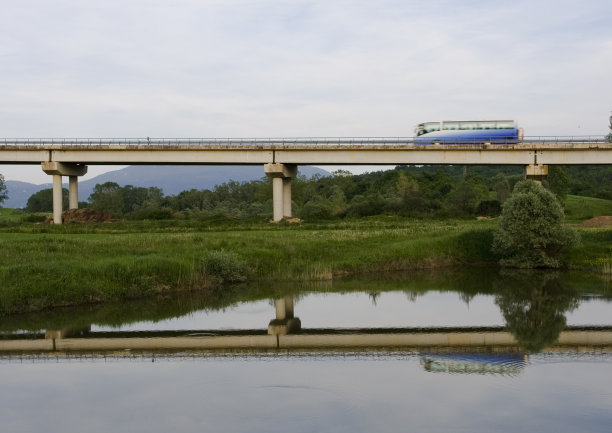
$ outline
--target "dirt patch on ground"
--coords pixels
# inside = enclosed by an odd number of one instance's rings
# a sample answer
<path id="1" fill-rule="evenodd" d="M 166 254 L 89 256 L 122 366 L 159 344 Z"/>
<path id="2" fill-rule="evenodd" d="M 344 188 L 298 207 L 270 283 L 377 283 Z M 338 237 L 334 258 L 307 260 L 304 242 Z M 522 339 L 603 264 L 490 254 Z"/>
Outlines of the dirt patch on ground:
<path id="1" fill-rule="evenodd" d="M 601 216 L 586 220 L 576 225 L 580 226 L 601 227 L 605 227 L 612 226 L 612 216 Z"/>
<path id="2" fill-rule="evenodd" d="M 107 222 L 116 221 L 116 218 L 112 214 L 88 208 L 84 208 L 82 209 L 75 209 L 64 211 L 62 214 L 62 219 L 64 223 L 77 223 L 100 222 Z"/>

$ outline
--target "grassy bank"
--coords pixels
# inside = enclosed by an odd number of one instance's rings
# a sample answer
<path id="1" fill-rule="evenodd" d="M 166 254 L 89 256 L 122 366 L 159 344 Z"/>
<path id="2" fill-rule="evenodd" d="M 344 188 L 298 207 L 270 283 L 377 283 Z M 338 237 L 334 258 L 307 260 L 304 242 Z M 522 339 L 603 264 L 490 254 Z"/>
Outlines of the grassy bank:
<path id="1" fill-rule="evenodd" d="M 271 224 L 264 222 L 206 221 L 131 222 L 54 226 L 35 224 L 14 224 L 0 230 L 0 315 L 23 311 L 35 311 L 55 306 L 92 303 L 138 298 L 172 292 L 204 289 L 215 290 L 221 280 L 242 281 L 258 281 L 264 285 L 276 281 L 297 281 L 330 280 L 341 276 L 416 269 L 424 269 L 456 265 L 491 263 L 496 261 L 489 248 L 497 222 L 493 220 L 410 220 L 398 217 L 377 217 L 316 224 Z M 572 257 L 572 266 L 577 268 L 604 269 L 611 262 L 612 229 L 583 229 L 585 241 Z"/>
<path id="2" fill-rule="evenodd" d="M 606 275 L 608 278 L 612 277 L 612 228 L 580 227 L 579 232 L 581 235 L 581 245 L 572 250 L 568 259 L 569 267 L 575 269 Z"/>
<path id="3" fill-rule="evenodd" d="M 606 215 L 612 215 L 612 200 L 606 200 L 597 198 L 580 196 L 568 195 L 565 201 L 565 210 L 566 220 L 569 222 L 580 222 L 597 216 Z"/>
<path id="4" fill-rule="evenodd" d="M 577 298 L 586 293 L 612 297 L 612 288 L 608 281 L 595 275 L 577 272 L 509 270 L 491 267 L 456 267 L 415 272 L 399 272 L 387 275 L 383 278 L 376 274 L 335 280 L 294 282 L 290 281 L 271 284 L 262 281 L 254 283 L 226 286 L 223 290 L 209 291 L 174 292 L 170 294 L 133 300 L 83 305 L 67 309 L 51 309 L 33 314 L 23 314 L 7 316 L 0 320 L 0 332 L 11 332 L 22 330 L 35 331 L 49 329 L 86 329 L 92 326 L 104 326 L 117 327 L 144 321 L 156 322 L 177 317 L 204 310 L 209 312 L 223 310 L 244 302 L 268 301 L 271 319 L 274 314 L 274 306 L 269 300 L 290 296 L 298 303 L 313 292 L 330 294 L 349 293 L 368 293 L 374 303 L 377 295 L 392 292 L 401 292 L 413 301 L 430 291 L 455 293 L 467 304 L 475 297 L 483 295 L 495 296 L 499 299 L 519 293 L 533 292 L 538 298 L 539 305 L 550 307 L 561 296 L 569 294 Z"/>
<path id="5" fill-rule="evenodd" d="M 271 224 L 259 222 L 243 223 L 228 227 L 233 222 L 222 222 L 218 228 L 213 224 L 200 222 L 170 223 L 133 223 L 50 226 L 23 224 L 0 232 L 0 313 L 42 309 L 52 306 L 134 298 L 178 290 L 191 290 L 214 286 L 221 279 L 240 280 L 320 280 L 331 279 L 341 275 L 434 267 L 491 260 L 487 248 L 494 223 L 487 221 L 408 221 L 402 218 L 375 218 L 324 224 Z"/>

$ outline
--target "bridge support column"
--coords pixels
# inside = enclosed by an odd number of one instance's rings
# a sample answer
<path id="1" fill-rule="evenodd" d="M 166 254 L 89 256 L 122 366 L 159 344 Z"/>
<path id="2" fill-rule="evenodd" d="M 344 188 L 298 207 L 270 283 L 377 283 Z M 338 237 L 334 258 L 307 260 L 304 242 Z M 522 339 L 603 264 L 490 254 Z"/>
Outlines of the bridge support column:
<path id="1" fill-rule="evenodd" d="M 281 221 L 284 217 L 292 217 L 291 198 L 291 179 L 297 175 L 297 165 L 291 164 L 270 163 L 264 165 L 264 170 L 267 176 L 272 178 L 273 186 L 273 222 Z"/>
<path id="2" fill-rule="evenodd" d="M 78 177 L 76 176 L 69 176 L 69 209 L 77 209 L 78 207 Z"/>
<path id="3" fill-rule="evenodd" d="M 53 192 L 52 190 L 53 218 L 54 224 L 62 224 L 62 218 L 61 216 L 63 208 L 63 199 L 62 195 L 63 191 L 62 186 L 62 176 L 58 174 L 53 175 Z"/>
<path id="4" fill-rule="evenodd" d="M 54 224 L 62 224 L 63 197 L 62 196 L 62 176 L 69 176 L 69 208 L 74 209 L 78 208 L 78 177 L 86 174 L 88 166 L 76 164 L 67 164 L 59 162 L 42 162 L 42 168 L 45 173 L 53 176 L 53 218 Z"/>
<path id="5" fill-rule="evenodd" d="M 288 296 L 275 301 L 276 311 L 276 319 L 270 321 L 268 328 L 268 335 L 285 335 L 299 332 L 301 329 L 301 323 L 300 319 L 294 317 L 294 300 L 292 296 Z"/>
<path id="6" fill-rule="evenodd" d="M 287 177 L 282 179 L 283 215 L 285 217 L 292 218 L 292 207 L 291 184 L 291 177 Z"/>
<path id="7" fill-rule="evenodd" d="M 525 166 L 525 178 L 528 180 L 532 180 L 536 182 L 541 184 L 542 180 L 546 179 L 548 175 L 548 166 L 546 165 L 533 164 Z"/>

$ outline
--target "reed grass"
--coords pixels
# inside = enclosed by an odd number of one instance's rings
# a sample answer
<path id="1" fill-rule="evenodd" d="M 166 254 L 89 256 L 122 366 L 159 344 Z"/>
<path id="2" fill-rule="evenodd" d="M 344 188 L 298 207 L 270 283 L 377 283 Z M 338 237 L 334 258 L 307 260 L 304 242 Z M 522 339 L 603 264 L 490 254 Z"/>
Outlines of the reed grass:
<path id="1" fill-rule="evenodd" d="M 569 260 L 570 267 L 574 269 L 581 269 L 605 275 L 612 275 L 612 228 L 594 227 L 580 227 L 579 231 L 581 235 L 581 245 L 573 249 L 570 255 Z"/>

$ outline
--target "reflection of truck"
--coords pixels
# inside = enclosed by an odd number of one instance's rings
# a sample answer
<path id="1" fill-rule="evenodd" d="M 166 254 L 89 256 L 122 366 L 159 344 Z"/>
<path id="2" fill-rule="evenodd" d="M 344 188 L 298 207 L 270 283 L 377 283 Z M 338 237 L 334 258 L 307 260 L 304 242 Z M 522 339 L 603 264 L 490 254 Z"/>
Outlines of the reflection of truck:
<path id="1" fill-rule="evenodd" d="M 427 122 L 416 125 L 414 143 L 426 145 L 439 144 L 465 145 L 474 144 L 515 144 L 523 139 L 523 132 L 522 128 L 518 128 L 516 121 L 510 120 L 492 120 L 488 121 L 449 121 Z"/>
<path id="2" fill-rule="evenodd" d="M 520 374 L 524 368 L 528 363 L 528 355 L 516 352 L 482 353 L 471 353 L 467 352 L 463 353 L 456 352 L 454 353 L 420 353 L 420 362 L 426 371 L 433 372 L 475 374 L 496 374 L 514 376 Z"/>

